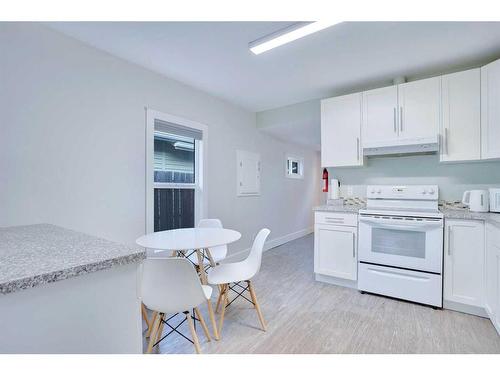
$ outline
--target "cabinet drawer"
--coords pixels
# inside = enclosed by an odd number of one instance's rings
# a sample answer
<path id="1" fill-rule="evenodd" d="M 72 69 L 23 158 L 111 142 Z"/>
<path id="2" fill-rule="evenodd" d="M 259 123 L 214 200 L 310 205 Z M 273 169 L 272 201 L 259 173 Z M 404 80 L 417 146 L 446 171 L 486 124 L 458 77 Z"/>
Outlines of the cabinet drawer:
<path id="1" fill-rule="evenodd" d="M 417 302 L 430 305 L 442 307 L 442 280 L 440 275 L 426 273 L 368 264 L 359 263 L 358 270 L 358 289 L 364 291 Z"/>
<path id="2" fill-rule="evenodd" d="M 328 224 L 346 226 L 350 226 L 357 227 L 357 214 L 344 213 L 332 212 L 315 212 L 315 224 Z"/>

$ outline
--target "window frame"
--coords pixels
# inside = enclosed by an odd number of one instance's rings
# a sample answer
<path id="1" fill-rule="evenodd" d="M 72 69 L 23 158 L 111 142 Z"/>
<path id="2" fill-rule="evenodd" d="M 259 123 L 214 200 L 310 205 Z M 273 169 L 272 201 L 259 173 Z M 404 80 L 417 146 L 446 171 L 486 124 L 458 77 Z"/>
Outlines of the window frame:
<path id="1" fill-rule="evenodd" d="M 145 183 L 146 192 L 145 227 L 145 233 L 150 233 L 154 232 L 154 189 L 161 188 L 190 189 L 195 189 L 195 225 L 206 214 L 208 205 L 207 196 L 207 188 L 206 184 L 208 173 L 206 164 L 208 144 L 208 126 L 200 123 L 162 112 L 147 108 L 145 108 L 146 116 L 145 136 L 146 140 L 145 149 L 146 170 Z M 154 182 L 154 124 L 155 118 L 164 121 L 199 130 L 202 132 L 202 140 L 195 140 L 195 183 L 176 183 Z"/>

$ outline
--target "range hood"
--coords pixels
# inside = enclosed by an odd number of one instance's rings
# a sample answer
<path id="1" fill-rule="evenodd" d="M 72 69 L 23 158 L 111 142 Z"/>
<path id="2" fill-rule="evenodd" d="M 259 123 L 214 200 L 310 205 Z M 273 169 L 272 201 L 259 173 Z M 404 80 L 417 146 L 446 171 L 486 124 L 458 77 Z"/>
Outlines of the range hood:
<path id="1" fill-rule="evenodd" d="M 369 156 L 394 155 L 407 154 L 425 154 L 434 153 L 439 150 L 439 143 L 438 136 L 433 137 L 423 137 L 415 138 L 397 139 L 386 141 L 364 142 L 363 145 L 363 156 Z"/>

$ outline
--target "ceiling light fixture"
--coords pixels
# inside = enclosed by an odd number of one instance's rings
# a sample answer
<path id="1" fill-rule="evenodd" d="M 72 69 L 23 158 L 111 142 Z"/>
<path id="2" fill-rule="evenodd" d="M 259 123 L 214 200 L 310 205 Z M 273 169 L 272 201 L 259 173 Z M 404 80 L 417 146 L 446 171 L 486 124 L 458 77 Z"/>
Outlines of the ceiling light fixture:
<path id="1" fill-rule="evenodd" d="M 257 55 L 301 38 L 339 23 L 338 21 L 318 21 L 314 22 L 299 22 L 281 30 L 249 43 L 249 48 L 253 53 Z"/>

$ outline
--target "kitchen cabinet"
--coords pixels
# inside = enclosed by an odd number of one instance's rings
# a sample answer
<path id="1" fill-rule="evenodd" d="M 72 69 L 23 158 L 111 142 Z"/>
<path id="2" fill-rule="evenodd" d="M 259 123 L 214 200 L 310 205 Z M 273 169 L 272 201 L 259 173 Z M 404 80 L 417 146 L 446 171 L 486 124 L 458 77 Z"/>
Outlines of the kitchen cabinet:
<path id="1" fill-rule="evenodd" d="M 368 142 L 382 142 L 390 140 L 397 139 L 398 135 L 398 91 L 397 86 L 386 87 L 363 92 L 363 118 L 362 133 L 364 143 Z"/>
<path id="2" fill-rule="evenodd" d="M 484 307 L 484 298 L 483 294 L 484 286 L 484 237 L 484 224 L 482 221 L 464 220 L 456 220 L 446 219 L 445 224 L 444 267 L 444 300 L 463 304 L 471 306 L 480 307 Z"/>
<path id="3" fill-rule="evenodd" d="M 363 165 L 363 160 L 361 150 L 361 93 L 354 94 L 326 99 L 321 101 L 321 159 L 323 167 L 332 167 L 359 166 Z"/>
<path id="4" fill-rule="evenodd" d="M 316 212 L 315 217 L 314 252 L 314 273 L 329 276 L 347 280 L 357 280 L 357 215 L 351 214 L 343 214 L 323 212 Z"/>
<path id="5" fill-rule="evenodd" d="M 440 155 L 440 161 L 444 162 L 449 161 L 456 161 L 479 160 L 481 156 L 481 80 L 480 69 L 473 69 L 465 71 L 442 76 L 442 88 L 441 92 L 442 104 L 441 140 Z"/>
<path id="6" fill-rule="evenodd" d="M 410 82 L 374 90 L 364 91 L 363 96 L 363 116 L 362 135 L 364 147 L 376 147 L 393 143 L 406 139 L 425 138 L 436 138 L 439 130 L 441 105 L 440 90 L 440 76 L 432 78 Z"/>
<path id="7" fill-rule="evenodd" d="M 481 151 L 482 159 L 487 159 L 500 158 L 500 60 L 497 60 L 481 68 Z"/>
<path id="8" fill-rule="evenodd" d="M 434 77 L 432 78 L 414 81 L 398 85 L 399 121 L 399 138 L 424 138 L 437 137 L 439 129 L 440 117 L 440 81 L 441 77 Z"/>
<path id="9" fill-rule="evenodd" d="M 485 307 L 487 314 L 499 333 L 500 335 L 500 228 L 487 222 L 486 227 L 486 261 L 485 284 L 486 284 Z"/>

